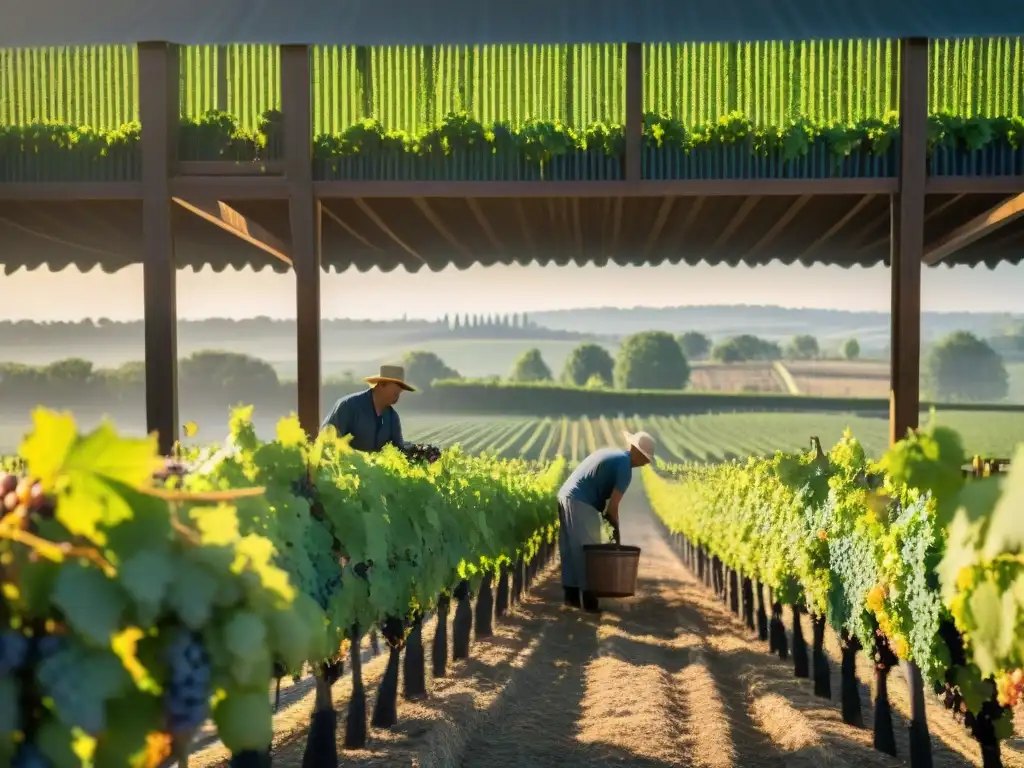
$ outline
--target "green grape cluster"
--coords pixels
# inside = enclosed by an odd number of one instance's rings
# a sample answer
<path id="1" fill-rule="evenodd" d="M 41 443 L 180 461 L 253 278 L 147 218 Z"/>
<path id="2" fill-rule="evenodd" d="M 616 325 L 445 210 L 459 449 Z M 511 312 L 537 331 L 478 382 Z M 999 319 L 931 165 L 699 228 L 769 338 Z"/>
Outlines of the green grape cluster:
<path id="1" fill-rule="evenodd" d="M 178 449 L 171 473 L 153 438 L 121 438 L 108 424 L 80 435 L 71 416 L 38 409 L 34 429 L 21 447 L 18 466 L 53 506 L 53 515 L 7 515 L 0 531 L 0 762 L 41 758 L 59 766 L 92 765 L 156 766 L 183 747 L 209 713 L 224 744 L 233 752 L 266 749 L 274 736 L 268 685 L 276 676 L 335 659 L 352 639 L 352 630 L 424 610 L 461 580 L 474 578 L 510 559 L 530 559 L 557 524 L 555 493 L 565 473 L 565 462 L 536 466 L 447 452 L 434 464 L 411 463 L 398 450 L 370 456 L 353 452 L 330 431 L 310 442 L 294 416 L 281 420 L 274 440 L 261 441 L 252 427 L 251 407 L 232 413 L 227 442 L 215 448 Z"/>

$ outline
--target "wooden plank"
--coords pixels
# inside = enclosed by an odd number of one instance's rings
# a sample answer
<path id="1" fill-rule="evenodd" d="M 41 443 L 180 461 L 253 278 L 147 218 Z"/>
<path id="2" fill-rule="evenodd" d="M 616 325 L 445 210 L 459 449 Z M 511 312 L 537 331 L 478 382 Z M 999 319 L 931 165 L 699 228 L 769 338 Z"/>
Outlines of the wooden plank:
<path id="1" fill-rule="evenodd" d="M 924 263 L 929 266 L 934 265 L 963 248 L 996 231 L 1024 215 L 1024 192 L 1003 201 L 957 228 L 926 249 L 924 256 Z"/>
<path id="2" fill-rule="evenodd" d="M 292 245 L 291 253 L 296 277 L 297 387 L 298 413 L 301 425 L 310 437 L 315 437 L 320 425 L 321 345 L 321 270 L 322 224 L 321 204 L 314 196 L 312 180 L 312 136 L 311 71 L 309 46 L 286 45 L 281 47 L 282 108 L 284 125 L 285 171 Z"/>
<path id="3" fill-rule="evenodd" d="M 891 198 L 891 262 L 890 443 L 897 442 L 918 426 L 920 400 L 921 304 L 921 274 L 924 245 L 925 202 L 927 171 L 928 47 L 926 39 L 905 39 L 900 41 L 901 57 L 900 130 L 901 156 L 898 193 Z"/>
<path id="4" fill-rule="evenodd" d="M 173 174 L 177 155 L 177 126 L 179 118 L 179 62 L 177 46 L 162 42 L 140 43 L 138 52 L 140 121 L 144 127 L 141 140 L 142 168 L 143 251 L 145 378 L 147 427 L 150 432 L 157 432 L 161 453 L 169 454 L 178 436 L 178 415 L 176 279 L 171 198 L 169 180 Z"/>
<path id="5" fill-rule="evenodd" d="M 178 163 L 178 176 L 281 176 L 284 172 L 284 161 L 258 161 L 252 162 L 230 161 L 183 161 Z"/>
<path id="6" fill-rule="evenodd" d="M 174 197 L 175 203 L 199 217 L 291 266 L 293 262 L 287 245 L 261 226 L 222 201 L 197 201 Z"/>

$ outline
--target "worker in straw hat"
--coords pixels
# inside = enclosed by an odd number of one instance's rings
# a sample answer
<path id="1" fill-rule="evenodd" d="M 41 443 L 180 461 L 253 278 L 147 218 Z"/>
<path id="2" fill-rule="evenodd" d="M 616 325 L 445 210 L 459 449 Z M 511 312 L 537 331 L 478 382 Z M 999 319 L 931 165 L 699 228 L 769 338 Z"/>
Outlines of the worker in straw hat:
<path id="1" fill-rule="evenodd" d="M 381 365 L 378 375 L 367 377 L 364 381 L 372 386 L 367 390 L 343 397 L 336 402 L 321 426 L 321 430 L 333 425 L 340 436 L 351 435 L 351 448 L 366 452 L 377 452 L 390 443 L 401 449 L 404 443 L 400 418 L 394 409 L 403 391 L 416 392 L 415 388 L 404 380 L 404 367 L 393 365 Z"/>
<path id="2" fill-rule="evenodd" d="M 632 478 L 632 469 L 646 465 L 653 461 L 656 443 L 647 432 L 624 433 L 628 450 L 606 448 L 596 451 L 582 461 L 562 486 L 558 495 L 560 527 L 559 536 L 559 548 L 566 605 L 594 612 L 599 610 L 598 600 L 587 590 L 584 545 L 601 543 L 602 515 L 610 522 L 618 541 L 619 506 Z"/>

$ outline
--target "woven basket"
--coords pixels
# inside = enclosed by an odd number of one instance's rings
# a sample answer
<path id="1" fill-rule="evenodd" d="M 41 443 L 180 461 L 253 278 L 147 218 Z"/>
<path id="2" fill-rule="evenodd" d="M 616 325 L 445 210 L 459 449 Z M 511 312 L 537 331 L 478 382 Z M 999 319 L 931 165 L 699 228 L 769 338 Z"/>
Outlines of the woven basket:
<path id="1" fill-rule="evenodd" d="M 601 544 L 583 546 L 586 562 L 587 588 L 595 597 L 618 598 L 633 596 L 636 592 L 638 565 L 641 549 L 637 547 L 614 544 Z"/>

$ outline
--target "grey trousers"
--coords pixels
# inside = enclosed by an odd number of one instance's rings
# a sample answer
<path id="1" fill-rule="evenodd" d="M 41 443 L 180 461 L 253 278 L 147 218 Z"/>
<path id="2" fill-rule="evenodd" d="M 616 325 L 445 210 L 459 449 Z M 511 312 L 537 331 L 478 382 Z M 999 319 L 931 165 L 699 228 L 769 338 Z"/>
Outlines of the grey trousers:
<path id="1" fill-rule="evenodd" d="M 584 545 L 601 543 L 602 525 L 602 515 L 596 508 L 573 499 L 559 498 L 559 551 L 561 562 L 561 579 L 564 587 L 576 587 L 586 591 L 586 563 L 583 549 Z"/>

